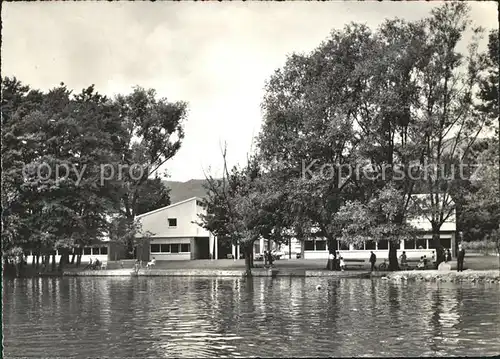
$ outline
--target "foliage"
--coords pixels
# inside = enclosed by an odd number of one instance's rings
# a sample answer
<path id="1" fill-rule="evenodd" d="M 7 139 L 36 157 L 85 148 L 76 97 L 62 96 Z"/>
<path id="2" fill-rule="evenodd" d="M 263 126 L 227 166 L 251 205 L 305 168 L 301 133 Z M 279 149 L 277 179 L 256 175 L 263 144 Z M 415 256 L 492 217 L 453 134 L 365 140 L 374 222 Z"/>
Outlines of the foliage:
<path id="1" fill-rule="evenodd" d="M 148 178 L 154 169 L 136 177 L 132 176 L 126 165 L 149 169 L 153 166 L 160 166 L 178 150 L 183 135 L 182 123 L 185 113 L 185 103 L 170 103 L 165 100 L 156 100 L 154 91 L 136 88 L 132 94 L 110 99 L 96 92 L 92 85 L 75 95 L 63 84 L 47 92 L 34 90 L 14 78 L 4 78 L 2 82 L 2 164 L 3 170 L 2 195 L 2 245 L 5 252 L 18 248 L 44 255 L 61 248 L 69 249 L 86 245 L 103 238 L 111 229 L 107 218 L 123 213 L 131 226 L 136 213 L 153 209 L 169 204 L 168 192 L 161 184 L 160 180 Z M 114 168 L 114 176 L 107 178 L 103 170 L 106 166 Z"/>
<path id="2" fill-rule="evenodd" d="M 497 231 L 494 231 L 487 239 L 475 241 L 465 241 L 461 242 L 461 243 L 466 251 L 476 252 L 480 252 L 486 254 L 494 253 L 498 251 L 497 240 L 496 236 L 498 236 Z"/>
<path id="3" fill-rule="evenodd" d="M 366 204 L 359 201 L 349 201 L 338 211 L 337 221 L 342 228 L 342 235 L 339 240 L 352 244 L 360 244 L 366 241 L 373 241 L 377 242 L 382 239 L 399 244 L 399 241 L 414 238 L 416 234 L 416 229 L 408 223 L 400 223 L 397 217 L 401 211 L 401 207 L 405 205 L 401 201 L 402 196 L 400 192 L 391 185 L 388 185 L 369 201 Z"/>
<path id="4" fill-rule="evenodd" d="M 229 239 L 235 245 L 240 245 L 245 256 L 247 274 L 251 273 L 253 246 L 254 242 L 262 237 L 281 243 L 286 241 L 284 220 L 280 206 L 283 195 L 273 183 L 269 177 L 263 174 L 256 157 L 251 157 L 244 168 L 233 167 L 231 171 L 227 170 L 225 149 L 223 155 L 225 171 L 222 180 L 207 176 L 207 197 L 204 201 L 207 208 L 207 214 L 200 214 L 201 225 L 222 240 Z"/>
<path id="5" fill-rule="evenodd" d="M 467 3 L 448 3 L 432 11 L 431 16 L 419 21 L 387 20 L 375 32 L 359 24 L 348 25 L 341 31 L 333 31 L 329 38 L 309 55 L 292 54 L 282 69 L 277 70 L 268 83 L 263 103 L 264 123 L 258 139 L 259 154 L 266 169 L 280 182 L 280 186 L 287 194 L 287 201 L 282 204 L 291 219 L 308 227 L 309 233 L 328 238 L 330 252 L 335 250 L 338 236 L 354 242 L 368 238 L 387 239 L 394 243 L 413 232 L 406 223 L 411 216 L 425 215 L 432 224 L 434 239 L 437 239 L 442 224 L 455 210 L 454 198 L 464 197 L 465 193 L 464 179 L 452 172 L 452 167 L 457 166 L 474 144 L 479 133 L 492 124 L 490 118 L 476 108 L 477 93 L 484 64 L 478 51 L 478 41 L 482 30 L 472 27 Z M 474 35 L 466 55 L 456 50 L 463 35 L 469 29 Z M 429 206 L 413 206 L 414 193 L 425 193 L 430 201 Z M 389 247 L 389 268 L 397 269 L 396 244 Z M 364 170 L 361 177 L 352 171 L 360 168 Z"/>

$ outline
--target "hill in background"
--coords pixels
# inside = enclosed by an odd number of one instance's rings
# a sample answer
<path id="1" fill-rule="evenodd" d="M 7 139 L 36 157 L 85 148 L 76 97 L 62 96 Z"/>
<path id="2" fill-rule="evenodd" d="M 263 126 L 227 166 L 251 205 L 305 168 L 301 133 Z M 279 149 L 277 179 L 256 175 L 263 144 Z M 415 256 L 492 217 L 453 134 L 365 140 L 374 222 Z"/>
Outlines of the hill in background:
<path id="1" fill-rule="evenodd" d="M 204 198 L 207 194 L 207 190 L 202 186 L 206 183 L 206 179 L 192 179 L 186 182 L 170 181 L 163 181 L 164 185 L 168 188 L 170 188 L 170 200 L 171 204 L 172 204 L 194 197 L 199 197 Z"/>

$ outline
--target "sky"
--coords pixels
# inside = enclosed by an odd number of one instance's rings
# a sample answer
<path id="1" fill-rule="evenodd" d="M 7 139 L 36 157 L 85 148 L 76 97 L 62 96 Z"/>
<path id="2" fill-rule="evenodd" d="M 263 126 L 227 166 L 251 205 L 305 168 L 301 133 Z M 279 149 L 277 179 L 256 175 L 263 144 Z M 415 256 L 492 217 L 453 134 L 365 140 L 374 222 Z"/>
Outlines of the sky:
<path id="1" fill-rule="evenodd" d="M 76 93 L 94 83 L 98 92 L 109 95 L 130 93 L 135 85 L 147 88 L 154 88 L 160 96 L 172 101 L 188 101 L 189 113 L 185 126 L 185 138 L 178 154 L 166 164 L 169 180 L 184 181 L 194 178 L 204 178 L 206 172 L 218 176 L 222 167 L 221 145 L 227 143 L 228 165 L 243 164 L 252 148 L 252 139 L 258 134 L 262 120 L 260 105 L 264 94 L 264 85 L 276 69 L 283 66 L 288 55 L 294 52 L 308 52 L 314 49 L 335 29 L 340 29 L 350 22 L 360 22 L 375 28 L 387 18 L 399 17 L 408 20 L 416 20 L 428 16 L 432 7 L 440 5 L 440 2 L 295 2 L 5 2 L 2 7 L 2 76 L 14 76 L 34 88 L 48 90 L 63 82 Z M 472 19 L 487 29 L 498 28 L 497 5 L 493 2 L 470 2 Z"/>

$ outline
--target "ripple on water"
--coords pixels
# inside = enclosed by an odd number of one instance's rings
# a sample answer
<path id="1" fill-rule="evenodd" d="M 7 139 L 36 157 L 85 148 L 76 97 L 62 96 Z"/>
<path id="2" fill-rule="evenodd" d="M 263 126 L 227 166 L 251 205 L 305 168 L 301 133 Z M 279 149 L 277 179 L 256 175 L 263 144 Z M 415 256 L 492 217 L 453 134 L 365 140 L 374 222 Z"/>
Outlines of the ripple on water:
<path id="1" fill-rule="evenodd" d="M 500 289 L 449 284 L 438 286 L 431 283 L 410 283 L 402 285 L 374 280 L 352 280 L 316 278 L 256 278 L 252 280 L 209 278 L 145 278 L 125 280 L 121 278 L 46 278 L 4 281 L 4 342 L 6 356 L 62 356 L 73 355 L 87 357 L 248 357 L 415 356 L 493 355 L 499 352 L 500 306 L 492 305 L 499 302 Z M 321 285 L 324 290 L 316 291 L 316 285 Z"/>

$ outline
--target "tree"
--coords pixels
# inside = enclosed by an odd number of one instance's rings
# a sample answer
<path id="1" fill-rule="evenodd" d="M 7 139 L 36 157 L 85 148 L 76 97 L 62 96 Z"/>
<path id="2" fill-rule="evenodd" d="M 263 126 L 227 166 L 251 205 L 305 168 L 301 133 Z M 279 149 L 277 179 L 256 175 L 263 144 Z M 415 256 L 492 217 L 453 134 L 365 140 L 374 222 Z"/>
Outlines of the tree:
<path id="1" fill-rule="evenodd" d="M 476 110 L 474 102 L 476 89 L 480 81 L 481 63 L 477 40 L 481 33 L 480 29 L 472 27 L 469 18 L 469 7 L 464 3 L 448 3 L 433 11 L 433 16 L 425 21 L 427 32 L 428 64 L 419 76 L 419 95 L 422 112 L 417 128 L 422 135 L 420 145 L 423 151 L 421 166 L 429 171 L 422 182 L 423 189 L 429 194 L 430 204 L 424 212 L 425 217 L 431 222 L 433 239 L 436 245 L 438 260 L 442 249 L 439 243 L 439 234 L 441 226 L 456 211 L 456 203 L 451 199 L 463 196 L 463 174 L 457 172 L 459 166 L 481 133 L 491 124 L 491 120 L 481 112 Z M 457 51 L 457 46 L 466 29 L 471 31 L 476 36 L 469 44 L 467 57 Z"/>
<path id="2" fill-rule="evenodd" d="M 485 70 L 480 79 L 480 88 L 478 96 L 482 102 L 478 104 L 478 109 L 487 114 L 492 120 L 499 119 L 499 93 L 498 89 L 499 83 L 499 30 L 497 29 L 491 31 L 489 35 L 488 49 L 482 56 L 483 65 Z"/>
<path id="3" fill-rule="evenodd" d="M 14 78 L 4 78 L 2 82 L 2 165 L 4 173 L 2 204 L 2 244 L 6 254 L 33 252 L 37 267 L 39 255 L 46 266 L 51 254 L 55 270 L 55 249 L 61 252 L 60 270 L 69 258 L 69 252 L 73 249 L 79 249 L 103 238 L 109 229 L 108 219 L 121 211 L 130 222 L 130 228 L 134 228 L 132 221 L 137 212 L 151 210 L 169 204 L 168 191 L 158 179 L 148 178 L 155 170 L 152 165 L 160 166 L 177 151 L 183 136 L 181 121 L 185 113 L 185 104 L 154 100 L 154 91 L 135 90 L 133 94 L 112 100 L 101 95 L 91 86 L 75 95 L 63 84 L 45 93 L 31 89 Z M 124 166 L 136 164 L 134 169 L 139 172 L 147 167 L 140 176 Z M 111 177 L 105 170 L 113 169 Z"/>
<path id="4" fill-rule="evenodd" d="M 94 91 L 92 86 L 75 96 L 63 84 L 45 94 L 31 91 L 25 97 L 24 105 L 14 108 L 12 99 L 5 102 L 11 110 L 6 117 L 10 119 L 5 125 L 4 137 L 6 140 L 2 149 L 2 158 L 8 171 L 12 186 L 17 192 L 18 207 L 24 208 L 20 221 L 23 230 L 17 238 L 24 250 L 30 250 L 37 256 L 43 253 L 47 255 L 57 249 L 62 253 L 60 267 L 67 261 L 70 249 L 86 245 L 101 237 L 106 225 L 105 218 L 106 214 L 113 211 L 112 199 L 109 195 L 109 187 L 98 186 L 100 175 L 100 164 L 109 161 L 113 145 L 111 134 L 119 129 L 120 124 L 108 100 Z M 17 80 L 7 80 L 5 85 L 13 87 Z M 37 100 L 37 107 L 32 104 L 33 98 Z M 7 216 L 11 209 L 6 205 Z"/>
<path id="5" fill-rule="evenodd" d="M 156 99 L 156 92 L 152 89 L 146 90 L 137 86 L 132 93 L 126 96 L 120 95 L 115 100 L 125 133 L 118 137 L 120 158 L 112 164 L 112 172 L 117 176 L 116 181 L 120 188 L 117 195 L 120 201 L 120 211 L 131 223 L 140 212 L 146 209 L 152 210 L 157 205 L 161 207 L 168 202 L 165 190 L 159 186 L 159 181 L 149 179 L 163 164 L 174 156 L 180 148 L 184 136 L 183 123 L 187 115 L 187 104 L 183 102 L 169 102 L 166 98 Z M 154 189 L 151 197 L 158 196 L 155 206 L 147 204 L 141 200 L 145 194 Z M 133 244 L 130 240 L 127 244 L 129 257 L 133 255 Z"/>
<path id="6" fill-rule="evenodd" d="M 299 237 L 319 236 L 327 239 L 329 252 L 336 256 L 337 238 L 340 233 L 340 229 L 333 220 L 342 203 L 351 196 L 352 177 L 350 171 L 356 159 L 356 149 L 362 140 L 355 126 L 355 119 L 360 102 L 363 85 L 358 78 L 350 76 L 356 65 L 367 55 L 371 42 L 369 29 L 365 26 L 352 24 L 341 31 L 334 31 L 328 39 L 309 55 L 291 55 L 282 69 L 277 70 L 266 85 L 266 93 L 263 101 L 264 121 L 258 140 L 258 149 L 265 168 L 281 181 L 280 188 L 286 189 L 287 195 L 286 205 L 297 225 L 291 227 Z"/>
<path id="7" fill-rule="evenodd" d="M 396 237 L 396 233 L 404 234 L 416 182 L 412 172 L 412 162 L 421 158 L 422 154 L 415 140 L 420 134 L 415 130 L 416 117 L 418 113 L 417 79 L 414 74 L 426 67 L 425 54 L 425 37 L 424 24 L 420 22 L 410 23 L 400 20 L 386 20 L 373 36 L 369 54 L 356 67 L 352 75 L 365 84 L 356 121 L 364 140 L 358 151 L 359 164 L 363 165 L 364 175 L 355 182 L 359 200 L 363 203 L 379 203 L 381 195 L 390 195 L 396 211 L 390 215 L 390 219 L 383 216 L 376 221 L 381 227 L 370 231 L 372 237 L 379 232 L 379 238 L 387 238 L 389 245 L 388 257 L 390 271 L 399 269 L 397 254 L 400 242 Z M 377 213 L 377 207 L 367 206 Z"/>
<path id="8" fill-rule="evenodd" d="M 490 141 L 490 146 L 480 155 L 479 160 L 480 166 L 477 170 L 471 184 L 470 192 L 465 196 L 464 201 L 462 217 L 466 224 L 470 224 L 472 228 L 470 231 L 472 235 L 476 234 L 475 239 L 486 239 L 495 243 L 500 254 L 500 240 L 498 228 L 500 221 L 500 205 L 499 176 L 500 171 L 499 160 L 498 147 L 494 141 Z M 473 230 L 477 227 L 477 231 Z"/>
<path id="9" fill-rule="evenodd" d="M 250 276 L 253 263 L 253 250 L 254 242 L 262 237 L 281 243 L 286 240 L 281 214 L 278 210 L 282 195 L 279 191 L 273 191 L 274 187 L 269 179 L 262 171 L 256 157 L 249 158 L 247 165 L 243 168 L 233 167 L 231 171 L 227 170 L 226 155 L 226 149 L 223 153 L 224 167 L 223 179 L 216 179 L 207 175 L 207 198 L 203 201 L 207 207 L 207 213 L 200 215 L 201 225 L 222 240 L 231 240 L 232 244 L 241 246 L 245 257 L 246 276 Z"/>

